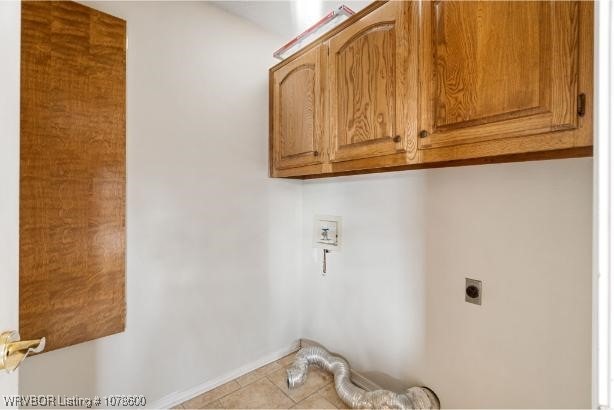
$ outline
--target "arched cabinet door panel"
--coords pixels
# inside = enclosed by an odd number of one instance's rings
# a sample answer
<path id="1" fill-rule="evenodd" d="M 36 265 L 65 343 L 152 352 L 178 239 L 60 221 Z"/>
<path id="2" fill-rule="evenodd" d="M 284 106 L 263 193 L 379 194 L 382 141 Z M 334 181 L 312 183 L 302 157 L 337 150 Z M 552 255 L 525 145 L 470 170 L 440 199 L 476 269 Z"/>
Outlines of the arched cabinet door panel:
<path id="1" fill-rule="evenodd" d="M 322 143 L 323 137 L 323 79 L 321 74 L 322 66 L 322 46 L 318 46 L 273 73 L 273 84 L 272 153 L 275 169 L 284 169 L 321 163 L 324 156 Z"/>
<path id="2" fill-rule="evenodd" d="M 536 2 L 499 1 L 495 2 L 436 1 L 423 3 L 422 20 L 421 62 L 422 104 L 420 148 L 432 148 L 573 129 L 578 127 L 577 104 L 581 91 L 578 86 L 579 44 L 579 4 L 575 2 L 544 1 Z"/>
<path id="3" fill-rule="evenodd" d="M 417 47 L 417 5 L 413 2 L 398 2 L 392 1 L 378 8 L 331 38 L 329 42 L 329 60 L 330 100 L 329 113 L 330 121 L 331 161 L 345 161 L 408 152 L 410 156 L 416 151 Z"/>

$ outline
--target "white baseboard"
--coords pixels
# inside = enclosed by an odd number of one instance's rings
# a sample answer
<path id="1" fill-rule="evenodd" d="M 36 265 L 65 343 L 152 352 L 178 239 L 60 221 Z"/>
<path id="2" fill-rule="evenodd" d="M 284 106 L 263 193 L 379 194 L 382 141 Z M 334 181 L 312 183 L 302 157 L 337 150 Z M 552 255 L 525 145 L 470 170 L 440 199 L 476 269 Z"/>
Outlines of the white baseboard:
<path id="1" fill-rule="evenodd" d="M 359 387 L 367 391 L 379 390 L 383 388 L 377 384 L 369 379 L 365 376 L 358 372 L 351 369 L 350 374 L 350 378 L 353 383 Z"/>
<path id="2" fill-rule="evenodd" d="M 182 391 L 172 393 L 147 406 L 148 408 L 161 409 L 168 409 L 228 382 L 265 365 L 281 358 L 299 349 L 301 341 L 297 340 L 287 347 L 271 353 L 255 361 L 245 365 L 237 369 L 231 371 L 215 379 L 211 380 L 205 381 L 198 385 Z"/>

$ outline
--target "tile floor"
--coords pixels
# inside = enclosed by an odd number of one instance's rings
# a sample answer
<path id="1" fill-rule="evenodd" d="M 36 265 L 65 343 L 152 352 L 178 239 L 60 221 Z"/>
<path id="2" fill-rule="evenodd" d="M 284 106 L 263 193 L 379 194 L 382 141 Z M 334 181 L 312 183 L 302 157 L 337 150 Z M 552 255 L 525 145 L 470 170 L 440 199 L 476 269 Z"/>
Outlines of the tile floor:
<path id="1" fill-rule="evenodd" d="M 286 386 L 286 368 L 292 364 L 295 353 L 264 366 L 181 404 L 175 409 L 272 409 L 276 408 L 291 409 L 326 409 L 347 408 L 335 392 L 332 375 L 312 366 L 307 379 L 303 386 L 290 390 Z"/>

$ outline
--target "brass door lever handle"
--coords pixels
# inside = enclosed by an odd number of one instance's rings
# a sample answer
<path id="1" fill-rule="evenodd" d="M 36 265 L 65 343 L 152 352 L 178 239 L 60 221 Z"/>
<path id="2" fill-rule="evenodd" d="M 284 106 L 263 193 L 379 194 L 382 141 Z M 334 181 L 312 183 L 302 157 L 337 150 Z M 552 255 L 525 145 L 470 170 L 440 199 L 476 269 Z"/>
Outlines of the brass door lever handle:
<path id="1" fill-rule="evenodd" d="M 0 371 L 4 370 L 9 373 L 15 370 L 30 353 L 39 353 L 43 351 L 45 346 L 45 337 L 37 340 L 19 341 L 20 337 L 18 333 L 14 331 L 9 331 L 0 333 Z"/>

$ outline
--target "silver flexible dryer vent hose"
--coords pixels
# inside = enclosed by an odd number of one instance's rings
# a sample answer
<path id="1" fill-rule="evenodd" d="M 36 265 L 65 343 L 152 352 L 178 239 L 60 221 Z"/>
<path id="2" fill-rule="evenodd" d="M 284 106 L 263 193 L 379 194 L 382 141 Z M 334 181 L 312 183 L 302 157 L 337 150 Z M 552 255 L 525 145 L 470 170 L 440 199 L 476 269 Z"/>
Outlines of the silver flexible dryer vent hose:
<path id="1" fill-rule="evenodd" d="M 287 380 L 289 388 L 298 387 L 304 383 L 308 375 L 309 365 L 313 364 L 333 374 L 336 391 L 341 400 L 351 408 L 368 409 L 440 409 L 440 404 L 438 398 L 430 389 L 422 387 L 413 387 L 401 394 L 386 390 L 367 391 L 353 384 L 351 380 L 351 370 L 347 361 L 340 357 L 333 355 L 321 346 L 308 346 L 299 350 L 292 366 L 287 369 Z"/>

